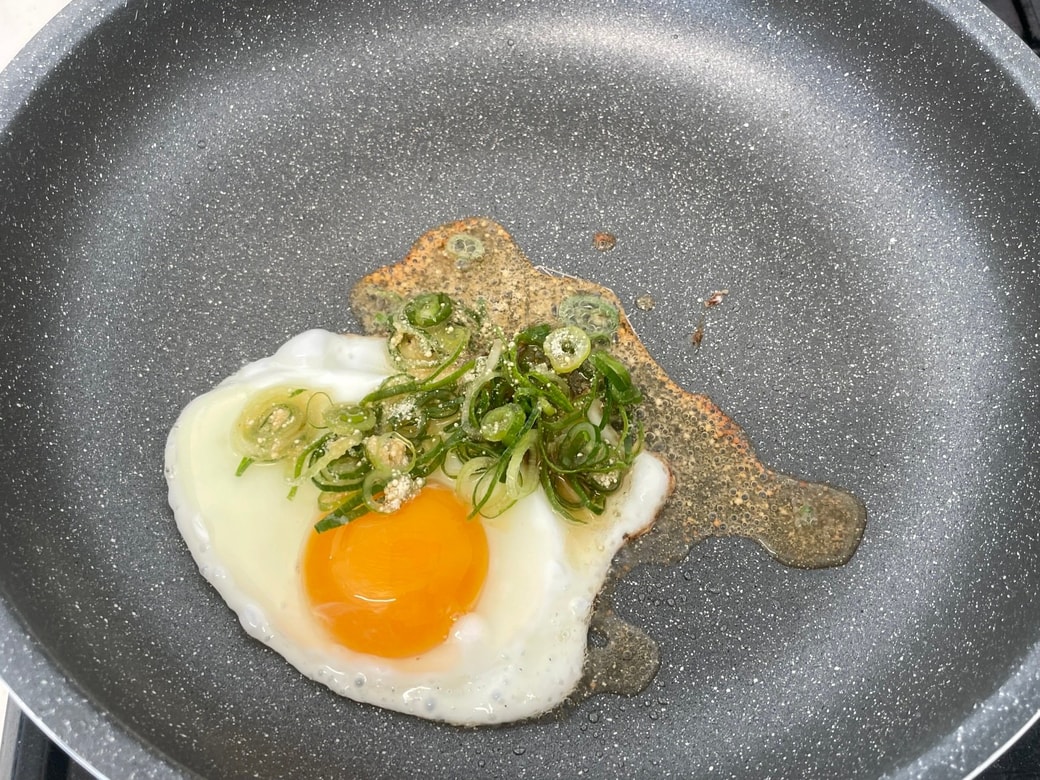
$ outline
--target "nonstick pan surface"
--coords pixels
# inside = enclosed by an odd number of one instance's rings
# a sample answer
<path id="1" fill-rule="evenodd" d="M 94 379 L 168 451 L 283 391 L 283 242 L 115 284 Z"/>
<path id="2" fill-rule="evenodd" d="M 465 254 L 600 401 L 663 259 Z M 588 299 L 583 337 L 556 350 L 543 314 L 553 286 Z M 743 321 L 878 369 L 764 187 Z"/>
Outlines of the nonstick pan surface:
<path id="1" fill-rule="evenodd" d="M 982 764 L 1040 708 L 1040 526 L 1037 384 L 1040 326 L 1040 65 L 971 2 L 615 1 L 500 2 L 121 2 L 75 3 L 0 78 L 0 317 L 3 321 L 0 586 L 0 675 L 49 731 L 102 774 L 320 777 L 324 776 L 957 777 Z M 863 546 L 846 567 L 812 572 L 786 569 L 749 541 L 703 542 L 680 565 L 637 569 L 617 589 L 617 608 L 660 642 L 662 667 L 647 691 L 632 697 L 597 696 L 538 722 L 466 731 L 355 704 L 308 680 L 247 635 L 196 570 L 167 509 L 161 458 L 167 430 L 187 400 L 304 328 L 357 329 L 345 297 L 362 273 L 400 258 L 426 228 L 475 213 L 503 222 L 534 262 L 606 284 L 619 294 L 650 351 L 680 385 L 708 394 L 745 428 L 763 460 L 779 470 L 851 489 L 869 508 Z M 699 351 L 689 342 L 706 294 L 731 291 L 710 319 Z M 599 229 L 619 236 L 614 252 L 595 253 L 589 239 Z M 657 305 L 644 312 L 633 301 L 648 293 Z"/>

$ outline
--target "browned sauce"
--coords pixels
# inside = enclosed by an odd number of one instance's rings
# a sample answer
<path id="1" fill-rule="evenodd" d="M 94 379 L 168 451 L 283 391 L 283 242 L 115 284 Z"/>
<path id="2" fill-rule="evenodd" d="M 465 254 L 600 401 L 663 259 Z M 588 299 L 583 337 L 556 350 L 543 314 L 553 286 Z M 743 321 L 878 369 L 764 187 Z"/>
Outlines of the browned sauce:
<path id="1" fill-rule="evenodd" d="M 535 269 L 502 226 L 488 219 L 470 218 L 431 229 L 418 240 L 402 262 L 378 270 L 362 279 L 353 290 L 351 304 L 368 332 L 376 332 L 376 316 L 390 305 L 388 291 L 408 298 L 422 292 L 442 291 L 473 306 L 480 298 L 487 302 L 489 315 L 508 333 L 533 323 L 555 321 L 555 304 L 570 295 L 594 293 L 613 303 L 622 313 L 615 352 L 625 361 L 644 394 L 643 413 L 647 449 L 662 456 L 672 469 L 676 487 L 651 531 L 629 544 L 618 558 L 594 612 L 591 629 L 602 641 L 590 643 L 582 693 L 607 691 L 630 693 L 643 689 L 657 670 L 656 645 L 639 629 L 618 619 L 611 609 L 609 595 L 614 583 L 634 566 L 644 563 L 674 563 L 685 557 L 692 545 L 707 537 L 739 536 L 756 540 L 780 562 L 798 568 L 834 567 L 847 562 L 858 546 L 865 526 L 866 508 L 854 495 L 826 484 L 808 482 L 772 471 L 758 460 L 743 430 L 706 396 L 677 387 L 649 355 L 632 330 L 615 295 L 606 288 L 583 280 L 551 276 Z"/>

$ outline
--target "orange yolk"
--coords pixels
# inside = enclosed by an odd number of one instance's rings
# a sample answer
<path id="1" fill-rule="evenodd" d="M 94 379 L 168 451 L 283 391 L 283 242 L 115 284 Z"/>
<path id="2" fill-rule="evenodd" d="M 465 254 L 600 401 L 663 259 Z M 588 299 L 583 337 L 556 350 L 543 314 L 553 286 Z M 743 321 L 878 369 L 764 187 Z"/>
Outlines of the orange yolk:
<path id="1" fill-rule="evenodd" d="M 467 509 L 449 488 L 430 484 L 393 514 L 369 514 L 336 529 L 309 535 L 302 561 L 303 582 L 314 614 L 338 642 L 351 650 L 389 658 L 417 655 L 445 641 L 455 620 L 471 610 L 479 595 L 487 574 L 488 548 L 483 524 L 477 519 L 467 519 Z"/>

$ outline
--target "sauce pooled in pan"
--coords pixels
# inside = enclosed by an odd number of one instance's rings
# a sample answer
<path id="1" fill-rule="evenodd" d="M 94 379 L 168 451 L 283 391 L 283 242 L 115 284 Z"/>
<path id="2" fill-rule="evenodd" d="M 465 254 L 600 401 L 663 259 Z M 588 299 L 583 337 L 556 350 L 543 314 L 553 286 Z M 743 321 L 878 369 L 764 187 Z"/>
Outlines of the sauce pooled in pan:
<path id="1" fill-rule="evenodd" d="M 758 460 L 743 430 L 706 396 L 685 390 L 674 383 L 648 353 L 631 328 L 614 293 L 603 287 L 584 280 L 547 275 L 533 267 L 503 227 L 488 219 L 468 218 L 429 230 L 416 243 L 403 261 L 368 274 L 353 289 L 351 303 L 366 330 L 376 332 L 380 317 L 397 297 L 410 298 L 425 292 L 440 291 L 472 306 L 486 302 L 488 316 L 506 332 L 515 332 L 530 323 L 557 320 L 556 303 L 571 296 L 597 296 L 616 306 L 621 315 L 614 352 L 626 363 L 645 398 L 642 408 L 647 448 L 665 458 L 672 468 L 676 488 L 649 532 L 627 546 L 617 560 L 594 611 L 591 630 L 605 639 L 605 644 L 588 646 L 585 678 L 577 695 L 599 692 L 635 693 L 648 683 L 658 667 L 656 645 L 644 632 L 616 617 L 608 601 L 612 584 L 639 563 L 673 563 L 682 559 L 694 544 L 707 537 L 739 536 L 754 539 L 782 564 L 805 569 L 839 566 L 849 560 L 862 538 L 867 513 L 861 501 L 851 494 L 826 484 L 803 481 L 774 471 Z"/>

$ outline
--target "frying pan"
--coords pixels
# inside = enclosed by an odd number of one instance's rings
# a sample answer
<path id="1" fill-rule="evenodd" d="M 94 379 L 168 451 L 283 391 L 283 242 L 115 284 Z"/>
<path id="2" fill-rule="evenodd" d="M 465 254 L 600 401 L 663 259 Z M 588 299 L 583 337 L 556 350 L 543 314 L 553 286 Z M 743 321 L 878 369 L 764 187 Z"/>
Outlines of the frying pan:
<path id="1" fill-rule="evenodd" d="M 3 319 L 0 675 L 45 728 L 99 773 L 115 776 L 480 776 L 957 777 L 982 764 L 1020 730 L 1040 708 L 1040 552 L 1037 383 L 1040 340 L 1040 65 L 971 1 L 798 3 L 791 0 L 544 2 L 260 0 L 232 3 L 103 0 L 73 3 L 0 78 L 0 315 Z M 357 329 L 344 299 L 362 273 L 398 259 L 426 228 L 473 213 L 502 221 L 534 262 L 608 285 L 620 295 L 650 352 L 680 385 L 708 394 L 745 428 L 763 461 L 780 470 L 851 489 L 869 508 L 862 548 L 843 568 L 804 572 L 783 567 L 750 541 L 703 542 L 680 565 L 637 568 L 616 589 L 617 610 L 660 642 L 661 670 L 641 695 L 594 697 L 535 722 L 466 731 L 340 700 L 249 638 L 196 570 L 166 507 L 161 455 L 167 430 L 186 401 L 302 329 Z M 689 343 L 703 295 L 725 287 L 731 294 L 712 315 L 699 350 Z M 614 252 L 591 251 L 594 230 L 618 235 Z M 653 296 L 651 312 L 632 305 L 637 295 Z"/>

